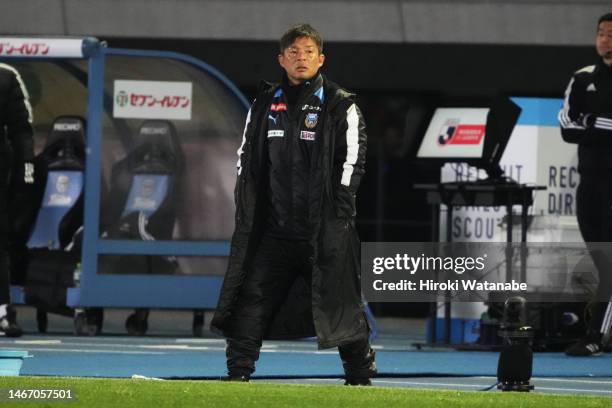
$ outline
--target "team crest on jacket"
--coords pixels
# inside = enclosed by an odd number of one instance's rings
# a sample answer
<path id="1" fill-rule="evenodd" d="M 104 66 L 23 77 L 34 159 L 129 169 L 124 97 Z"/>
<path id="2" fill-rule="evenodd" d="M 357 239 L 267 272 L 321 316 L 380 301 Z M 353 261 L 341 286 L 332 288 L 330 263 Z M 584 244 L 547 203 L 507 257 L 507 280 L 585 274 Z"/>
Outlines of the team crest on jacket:
<path id="1" fill-rule="evenodd" d="M 317 124 L 318 120 L 318 114 L 316 113 L 309 113 L 306 115 L 305 122 L 305 126 L 310 129 L 314 128 Z"/>

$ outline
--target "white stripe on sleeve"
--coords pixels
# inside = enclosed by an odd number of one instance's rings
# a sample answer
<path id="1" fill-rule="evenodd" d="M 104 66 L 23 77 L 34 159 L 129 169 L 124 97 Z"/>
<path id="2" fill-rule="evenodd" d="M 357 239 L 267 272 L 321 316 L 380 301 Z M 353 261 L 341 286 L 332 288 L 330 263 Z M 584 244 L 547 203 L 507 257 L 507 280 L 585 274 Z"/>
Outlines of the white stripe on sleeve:
<path id="1" fill-rule="evenodd" d="M 24 99 L 24 103 L 26 108 L 28 112 L 28 121 L 31 125 L 33 121 L 33 117 L 32 108 L 29 99 L 29 94 L 21 77 L 18 71 L 13 67 L 9 65 L 5 64 L 0 64 L 0 68 L 6 69 L 14 73 L 21 89 Z"/>
<path id="2" fill-rule="evenodd" d="M 563 106 L 561 110 L 558 115 L 558 119 L 562 128 L 565 129 L 579 129 L 583 130 L 587 128 L 571 120 L 569 116 L 570 107 L 569 104 L 569 98 L 574 81 L 574 77 L 572 77 L 566 89 L 565 94 Z"/>
<path id="3" fill-rule="evenodd" d="M 358 130 L 359 120 L 356 105 L 352 104 L 348 109 L 346 118 L 347 124 L 346 138 L 347 148 L 347 152 L 345 161 L 343 165 L 343 171 L 341 181 L 341 185 L 349 186 L 354 169 L 354 166 L 358 158 L 359 142 L 359 128 Z"/>
<path id="4" fill-rule="evenodd" d="M 241 173 L 242 168 L 241 163 L 241 156 L 243 152 L 243 148 L 246 141 L 246 133 L 249 122 L 250 124 L 251 114 L 251 109 L 249 109 L 246 120 L 243 132 L 243 135 L 241 144 L 238 150 L 237 151 L 238 156 L 237 165 L 237 171 L 239 176 Z"/>
<path id="5" fill-rule="evenodd" d="M 598 128 L 608 130 L 612 130 L 612 120 L 607 118 L 602 117 L 598 117 L 595 122 L 595 127 Z"/>

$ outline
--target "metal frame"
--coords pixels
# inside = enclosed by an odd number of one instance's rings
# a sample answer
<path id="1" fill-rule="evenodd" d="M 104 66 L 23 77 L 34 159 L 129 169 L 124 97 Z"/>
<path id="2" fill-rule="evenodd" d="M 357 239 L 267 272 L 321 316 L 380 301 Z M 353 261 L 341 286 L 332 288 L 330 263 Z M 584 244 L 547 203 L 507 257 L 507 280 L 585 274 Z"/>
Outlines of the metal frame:
<path id="1" fill-rule="evenodd" d="M 85 179 L 84 230 L 82 250 L 82 271 L 79 287 L 68 288 L 67 305 L 74 307 L 124 307 L 187 308 L 208 309 L 216 307 L 223 276 L 129 275 L 109 275 L 97 273 L 98 256 L 113 254 L 195 256 L 229 256 L 229 241 L 140 241 L 100 239 L 99 222 L 102 132 L 102 117 L 103 113 L 105 64 L 108 55 L 167 58 L 183 61 L 208 73 L 228 88 L 244 107 L 246 112 L 250 104 L 234 84 L 215 68 L 195 58 L 175 52 L 153 51 L 108 48 L 95 38 L 83 38 L 80 58 L 88 60 L 87 141 Z M 46 59 L 69 58 L 61 55 L 15 55 L 13 59 Z M 22 298 L 22 292 L 13 287 L 14 294 Z"/>
<path id="2" fill-rule="evenodd" d="M 200 256 L 228 256 L 230 244 L 226 241 L 152 241 L 106 240 L 100 239 L 99 217 L 102 133 L 101 113 L 103 109 L 104 72 L 106 55 L 168 58 L 183 61 L 202 69 L 210 74 L 229 88 L 237 97 L 247 110 L 249 105 L 246 99 L 234 85 L 217 70 L 199 60 L 179 53 L 169 52 L 117 49 L 100 47 L 89 57 L 88 96 L 88 125 L 85 203 L 84 214 L 84 229 L 81 279 L 79 288 L 69 288 L 67 302 L 69 306 L 138 307 L 173 308 L 215 308 L 223 278 L 222 276 L 177 276 L 103 275 L 97 273 L 98 256 L 106 254 Z"/>

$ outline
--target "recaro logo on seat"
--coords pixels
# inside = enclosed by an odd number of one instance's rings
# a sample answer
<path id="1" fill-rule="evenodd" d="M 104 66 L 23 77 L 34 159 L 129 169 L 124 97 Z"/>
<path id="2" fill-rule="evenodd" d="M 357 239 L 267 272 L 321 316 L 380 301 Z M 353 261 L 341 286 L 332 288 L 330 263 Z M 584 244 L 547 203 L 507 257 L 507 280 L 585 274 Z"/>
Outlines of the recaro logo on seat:
<path id="1" fill-rule="evenodd" d="M 53 129 L 59 131 L 80 131 L 82 128 L 81 124 L 77 122 L 78 123 L 58 123 L 54 124 Z"/>
<path id="2" fill-rule="evenodd" d="M 145 127 L 141 129 L 140 133 L 143 134 L 148 135 L 163 134 L 167 134 L 168 132 L 168 128 L 164 127 Z"/>

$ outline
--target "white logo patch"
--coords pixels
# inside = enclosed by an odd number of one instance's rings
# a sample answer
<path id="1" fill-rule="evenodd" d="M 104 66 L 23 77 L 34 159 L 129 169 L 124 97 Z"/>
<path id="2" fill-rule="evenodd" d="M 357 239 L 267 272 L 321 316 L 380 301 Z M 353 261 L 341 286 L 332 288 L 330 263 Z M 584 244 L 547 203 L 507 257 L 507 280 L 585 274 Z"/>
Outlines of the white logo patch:
<path id="1" fill-rule="evenodd" d="M 315 139 L 315 132 L 307 131 L 301 131 L 300 135 L 300 139 L 310 141 L 314 141 Z"/>
<path id="2" fill-rule="evenodd" d="M 321 111 L 321 107 L 317 106 L 314 106 L 306 104 L 304 106 L 303 104 L 302 110 L 308 110 Z"/>
<path id="3" fill-rule="evenodd" d="M 284 137 L 284 130 L 269 130 L 267 134 L 268 139 L 269 138 L 276 137 Z"/>
<path id="4" fill-rule="evenodd" d="M 596 91 L 596 87 L 595 87 L 594 83 L 592 83 L 587 86 L 586 91 Z"/>

